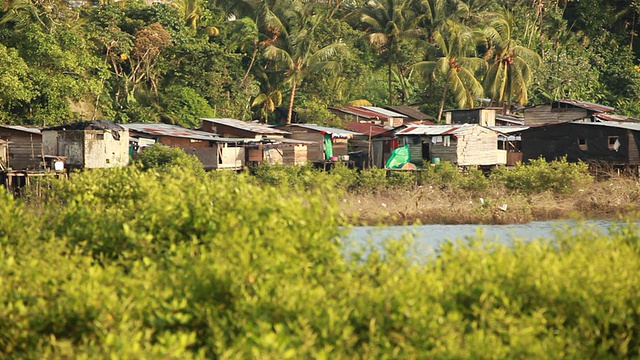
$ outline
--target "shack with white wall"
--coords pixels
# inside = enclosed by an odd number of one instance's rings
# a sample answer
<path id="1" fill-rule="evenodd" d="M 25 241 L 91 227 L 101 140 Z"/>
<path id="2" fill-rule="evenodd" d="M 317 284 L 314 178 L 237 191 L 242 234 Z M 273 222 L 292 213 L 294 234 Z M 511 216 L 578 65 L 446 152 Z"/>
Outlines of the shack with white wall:
<path id="1" fill-rule="evenodd" d="M 412 125 L 395 133 L 401 146 L 409 144 L 411 162 L 419 166 L 425 161 L 447 161 L 462 166 L 469 166 L 506 164 L 506 151 L 497 149 L 499 133 L 489 128 L 473 124 L 463 124 L 459 125 Z"/>
<path id="2" fill-rule="evenodd" d="M 107 168 L 125 166 L 129 163 L 129 132 L 122 126 L 106 120 L 94 120 L 90 121 L 83 121 L 46 128 L 42 130 L 43 153 L 65 157 L 67 167 L 78 168 Z"/>

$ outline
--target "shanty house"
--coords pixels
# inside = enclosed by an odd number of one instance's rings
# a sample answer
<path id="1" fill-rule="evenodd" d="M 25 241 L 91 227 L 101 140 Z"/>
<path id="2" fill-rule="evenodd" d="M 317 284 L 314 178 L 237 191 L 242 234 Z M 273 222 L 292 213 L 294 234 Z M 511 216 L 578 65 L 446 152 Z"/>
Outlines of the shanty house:
<path id="1" fill-rule="evenodd" d="M 499 133 L 498 138 L 498 149 L 506 151 L 506 165 L 512 166 L 522 161 L 521 133 L 530 127 L 510 125 L 508 126 L 496 126 L 489 128 Z"/>
<path id="2" fill-rule="evenodd" d="M 129 132 L 122 126 L 106 120 L 95 120 L 91 121 L 84 121 L 45 128 L 42 132 L 43 151 L 47 154 L 66 157 L 66 163 L 68 167 L 83 168 L 106 168 L 124 166 L 129 163 Z"/>
<path id="3" fill-rule="evenodd" d="M 400 114 L 405 115 L 404 124 L 408 123 L 423 124 L 428 125 L 435 124 L 435 118 L 420 111 L 413 106 L 403 105 L 388 105 L 382 107 L 386 109 Z"/>
<path id="4" fill-rule="evenodd" d="M 358 152 L 364 155 L 362 160 L 362 164 L 357 164 L 361 167 L 373 167 L 384 168 L 386 162 L 390 156 L 393 149 L 398 148 L 398 142 L 395 136 L 395 128 L 368 123 L 356 122 L 351 122 L 345 126 L 346 129 L 363 135 L 354 136 L 352 140 L 352 148 L 353 152 Z"/>
<path id="5" fill-rule="evenodd" d="M 478 108 L 459 109 L 449 110 L 444 110 L 446 124 L 475 124 L 483 126 L 496 126 L 496 108 L 490 108 L 480 107 Z"/>
<path id="6" fill-rule="evenodd" d="M 549 123 L 580 121 L 590 121 L 593 116 L 599 114 L 612 112 L 615 108 L 589 102 L 569 99 L 561 99 L 548 104 L 543 104 L 530 107 L 524 109 L 524 125 L 531 126 Z"/>
<path id="7" fill-rule="evenodd" d="M 371 106 L 346 106 L 344 107 L 328 107 L 329 111 L 340 118 L 345 120 L 357 122 L 368 122 L 386 126 L 396 127 L 401 126 L 408 117 L 408 116 L 394 111 L 379 107 Z"/>
<path id="8" fill-rule="evenodd" d="M 165 124 L 131 123 L 122 125 L 129 130 L 130 136 L 134 143 L 142 144 L 142 140 L 149 140 L 153 143 L 157 143 L 172 147 L 182 148 L 187 154 L 196 156 L 202 162 L 204 169 L 208 170 L 215 169 L 242 169 L 245 164 L 245 148 L 243 139 L 223 138 L 218 137 L 213 133 L 184 128 L 176 125 Z M 147 141 L 144 143 L 148 144 L 151 142 Z"/>
<path id="9" fill-rule="evenodd" d="M 4 140 L 8 142 L 7 147 L 8 156 L 6 162 L 7 167 L 16 170 L 34 170 L 43 168 L 43 158 L 42 135 L 40 129 L 14 125 L 0 125 L 0 140 Z"/>
<path id="10" fill-rule="evenodd" d="M 8 150 L 8 142 L 3 140 L 0 140 L 0 172 L 5 171 L 7 170 Z"/>
<path id="11" fill-rule="evenodd" d="M 522 144 L 523 162 L 541 157 L 549 161 L 566 156 L 567 160 L 574 162 L 579 160 L 595 163 L 605 163 L 611 165 L 632 165 L 636 166 L 640 164 L 640 124 L 634 123 L 602 122 L 565 122 L 532 127 L 522 132 Z"/>
<path id="12" fill-rule="evenodd" d="M 271 139 L 247 139 L 245 144 L 248 154 L 248 160 L 251 165 L 257 165 L 263 163 L 267 163 L 273 165 L 279 164 L 286 165 L 303 165 L 307 163 L 308 159 L 308 146 L 316 144 L 312 142 L 300 140 L 284 138 L 275 138 Z"/>
<path id="13" fill-rule="evenodd" d="M 253 138 L 257 139 L 278 138 L 283 138 L 289 134 L 285 131 L 266 125 L 254 122 L 249 122 L 227 118 L 202 118 L 200 130 L 212 133 L 215 133 L 222 137 L 239 138 Z"/>
<path id="14" fill-rule="evenodd" d="M 319 162 L 329 160 L 335 157 L 342 158 L 348 156 L 350 139 L 356 136 L 364 136 L 364 134 L 342 129 L 328 127 L 312 124 L 291 124 L 279 127 L 290 133 L 290 139 L 301 140 L 311 142 L 308 146 L 308 160 L 314 162 Z"/>
<path id="15" fill-rule="evenodd" d="M 460 166 L 491 165 L 506 164 L 506 150 L 497 150 L 498 132 L 485 127 L 474 124 L 463 124 L 459 125 L 412 125 L 395 133 L 401 146 L 409 144 L 411 162 L 421 166 L 423 161 L 449 161 Z"/>
<path id="16" fill-rule="evenodd" d="M 270 164 L 301 165 L 307 163 L 307 147 L 310 143 L 306 141 L 297 141 L 284 138 L 289 132 L 270 126 L 253 122 L 247 122 L 239 120 L 226 118 L 202 118 L 201 130 L 216 133 L 224 137 L 245 139 L 246 155 L 247 164 L 252 165 L 260 164 L 265 162 Z"/>

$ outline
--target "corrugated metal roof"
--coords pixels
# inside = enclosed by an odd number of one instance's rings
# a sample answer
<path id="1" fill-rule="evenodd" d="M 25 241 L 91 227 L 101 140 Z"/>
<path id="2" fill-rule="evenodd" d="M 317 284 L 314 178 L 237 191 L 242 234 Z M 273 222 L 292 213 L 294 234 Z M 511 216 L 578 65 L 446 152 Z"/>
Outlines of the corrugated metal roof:
<path id="1" fill-rule="evenodd" d="M 383 108 L 379 107 L 371 106 L 362 106 L 364 109 L 378 113 L 382 114 L 384 117 L 389 118 L 407 118 L 407 116 L 403 114 Z"/>
<path id="2" fill-rule="evenodd" d="M 396 133 L 397 136 L 422 135 L 430 136 L 434 136 L 450 134 L 455 134 L 461 131 L 466 130 L 470 128 L 479 125 L 469 124 L 461 124 L 457 125 L 412 125 Z"/>
<path id="3" fill-rule="evenodd" d="M 220 141 L 224 140 L 215 137 L 216 134 L 203 131 L 184 128 L 180 126 L 160 123 L 153 124 L 145 123 L 130 123 L 128 124 L 122 124 L 122 126 L 129 130 L 153 136 L 165 136 L 198 140 L 207 140 L 209 141 L 218 139 Z"/>
<path id="4" fill-rule="evenodd" d="M 556 101 L 558 103 L 571 105 L 585 109 L 597 112 L 610 112 L 616 109 L 615 108 L 599 104 L 583 101 L 571 99 L 561 99 Z"/>
<path id="5" fill-rule="evenodd" d="M 496 114 L 495 119 L 497 120 L 495 121 L 500 121 L 516 125 L 523 125 L 524 123 L 524 117 L 512 115 L 508 115 Z"/>
<path id="6" fill-rule="evenodd" d="M 253 122 L 247 122 L 235 119 L 227 118 L 201 118 L 202 121 L 206 121 L 235 128 L 242 130 L 251 132 L 259 134 L 282 135 L 290 134 L 288 132 L 271 127 L 266 125 Z"/>
<path id="7" fill-rule="evenodd" d="M 365 123 L 359 122 L 351 122 L 346 125 L 347 130 L 353 131 L 367 135 L 376 136 L 388 132 L 390 132 L 394 129 L 391 127 L 386 127 L 375 124 L 364 122 Z"/>
<path id="8" fill-rule="evenodd" d="M 329 109 L 333 109 L 350 115 L 367 119 L 374 119 L 387 118 L 383 114 L 368 110 L 361 107 L 353 106 L 348 106 L 344 107 L 329 107 Z"/>
<path id="9" fill-rule="evenodd" d="M 364 135 L 363 133 L 355 132 L 343 129 L 328 127 L 312 124 L 291 124 L 290 127 L 299 127 L 332 135 L 332 137 L 336 137 L 349 138 L 360 135 Z"/>
<path id="10" fill-rule="evenodd" d="M 528 129 L 530 127 L 528 126 L 491 126 L 489 128 L 500 133 L 505 134 L 509 134 L 523 131 Z"/>
<path id="11" fill-rule="evenodd" d="M 618 122 L 605 121 L 601 122 L 573 122 L 570 124 L 575 124 L 593 126 L 600 126 L 625 129 L 636 131 L 640 131 L 640 123 L 626 122 Z"/>
<path id="12" fill-rule="evenodd" d="M 614 114 L 610 114 L 600 113 L 593 116 L 596 116 L 594 117 L 602 121 L 606 121 L 625 122 L 640 122 L 640 119 L 638 119 L 622 115 Z"/>
<path id="13" fill-rule="evenodd" d="M 411 118 L 418 120 L 435 120 L 435 118 L 422 112 L 411 106 L 405 105 L 398 105 L 394 106 L 388 105 L 383 107 L 385 108 L 394 111 L 398 113 L 406 115 Z"/>
<path id="14" fill-rule="evenodd" d="M 41 135 L 41 130 L 38 128 L 34 128 L 17 125 L 0 125 L 1 128 L 4 128 L 18 131 L 27 132 L 33 134 Z"/>

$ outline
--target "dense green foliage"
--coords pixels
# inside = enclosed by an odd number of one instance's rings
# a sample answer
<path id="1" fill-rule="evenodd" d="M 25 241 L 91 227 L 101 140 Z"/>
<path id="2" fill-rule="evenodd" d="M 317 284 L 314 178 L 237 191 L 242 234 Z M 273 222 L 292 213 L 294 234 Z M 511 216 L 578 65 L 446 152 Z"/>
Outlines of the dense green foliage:
<path id="1" fill-rule="evenodd" d="M 502 182 L 507 188 L 525 192 L 538 192 L 550 190 L 557 193 L 569 193 L 577 191 L 591 183 L 593 179 L 588 172 L 588 164 L 580 162 L 578 163 L 568 163 L 565 158 L 547 163 L 545 159 L 539 159 L 530 161 L 527 165 L 519 163 L 513 168 L 499 167 L 492 172 L 491 179 Z"/>
<path id="2" fill-rule="evenodd" d="M 246 174 L 206 173 L 168 166 L 160 171 L 132 167 L 76 173 L 67 181 L 54 181 L 42 202 L 26 206 L 0 190 L 0 280 L 0 355 L 4 358 L 223 358 L 332 358 L 616 358 L 640 356 L 638 333 L 640 249 L 637 226 L 629 224 L 605 234 L 590 229 L 560 231 L 555 239 L 502 245 L 478 238 L 443 245 L 433 257 L 414 252 L 407 241 L 388 241 L 383 249 L 341 244 L 334 186 L 327 177 L 302 193 L 262 184 Z M 312 170 L 300 169 L 303 178 Z"/>
<path id="3" fill-rule="evenodd" d="M 449 162 L 444 162 L 434 165 L 427 162 L 420 171 L 395 171 L 373 168 L 358 171 L 339 163 L 327 172 L 313 168 L 312 166 L 298 167 L 262 165 L 252 170 L 258 182 L 263 184 L 298 189 L 310 189 L 319 184 L 330 183 L 338 190 L 360 192 L 371 192 L 394 188 L 409 189 L 424 185 L 473 191 L 485 191 L 491 186 L 500 186 L 520 192 L 537 193 L 549 191 L 554 193 L 565 194 L 574 192 L 589 185 L 593 180 L 586 163 L 569 163 L 564 159 L 548 162 L 541 158 L 526 165 L 519 163 L 514 167 L 498 167 L 493 169 L 489 177 L 477 168 L 469 168 L 462 171 L 455 165 Z"/>
<path id="4" fill-rule="evenodd" d="M 325 107 L 366 99 L 375 105 L 396 104 L 415 104 L 436 117 L 445 108 L 477 106 L 480 98 L 489 98 L 493 105 L 503 106 L 532 104 L 568 97 L 615 106 L 622 114 L 640 116 L 640 48 L 636 34 L 640 29 L 638 4 L 628 0 L 474 1 L 419 0 L 325 1 L 277 0 L 273 1 L 183 0 L 164 3 L 46 0 L 2 0 L 0 12 L 0 118 L 3 123 L 47 125 L 100 117 L 121 122 L 164 122 L 192 126 L 201 115 L 285 122 L 290 115 L 285 109 L 295 107 L 303 121 L 325 123 L 335 121 Z M 285 115 L 275 116 L 277 106 L 283 107 Z"/>

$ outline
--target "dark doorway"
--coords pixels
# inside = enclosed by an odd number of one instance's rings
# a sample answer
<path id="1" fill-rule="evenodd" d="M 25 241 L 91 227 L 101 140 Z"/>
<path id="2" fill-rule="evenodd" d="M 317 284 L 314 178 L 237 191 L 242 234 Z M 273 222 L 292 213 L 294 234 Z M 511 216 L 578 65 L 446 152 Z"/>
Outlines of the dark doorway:
<path id="1" fill-rule="evenodd" d="M 422 144 L 422 159 L 425 160 L 430 161 L 430 142 L 427 142 L 423 141 Z"/>

